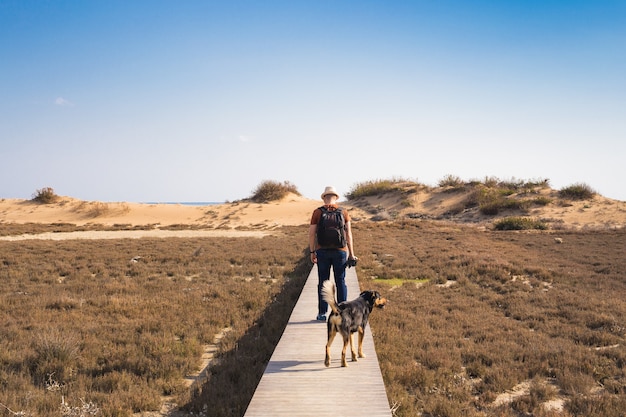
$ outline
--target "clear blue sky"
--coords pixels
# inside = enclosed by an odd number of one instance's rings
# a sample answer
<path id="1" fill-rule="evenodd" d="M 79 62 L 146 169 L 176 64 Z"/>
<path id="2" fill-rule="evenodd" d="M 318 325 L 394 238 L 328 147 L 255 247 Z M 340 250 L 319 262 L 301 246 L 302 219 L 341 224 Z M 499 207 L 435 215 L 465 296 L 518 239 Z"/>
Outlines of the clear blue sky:
<path id="1" fill-rule="evenodd" d="M 87 200 L 116 201 L 225 201 L 249 197 L 262 180 L 289 181 L 306 197 L 317 198 L 327 184 L 345 193 L 361 182 L 379 179 L 404 178 L 435 186 L 447 173 L 469 180 L 493 176 L 503 179 L 549 179 L 553 189 L 584 182 L 607 197 L 626 201 L 626 1 L 581 0 L 247 1 L 176 1 L 0 0 L 0 198 L 30 198 L 36 189 L 50 186 L 59 194 Z"/>

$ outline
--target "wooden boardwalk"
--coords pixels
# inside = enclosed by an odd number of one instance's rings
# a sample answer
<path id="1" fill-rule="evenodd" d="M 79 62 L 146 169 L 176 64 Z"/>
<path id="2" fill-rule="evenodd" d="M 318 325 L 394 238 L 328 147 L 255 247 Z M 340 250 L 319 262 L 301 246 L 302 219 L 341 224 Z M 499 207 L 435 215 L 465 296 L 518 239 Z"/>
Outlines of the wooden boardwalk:
<path id="1" fill-rule="evenodd" d="M 357 362 L 351 362 L 349 347 L 347 352 L 348 368 L 342 368 L 340 363 L 342 342 L 340 334 L 335 338 L 331 353 L 332 360 L 329 369 L 324 366 L 326 335 L 326 323 L 315 321 L 317 310 L 317 265 L 312 269 L 283 334 L 264 372 L 263 376 L 245 413 L 245 417 L 310 416 L 320 417 L 329 416 L 345 416 L 392 417 L 377 358 L 369 324 L 366 330 L 363 350 L 367 358 L 362 358 Z M 356 298 L 360 292 L 355 267 L 346 270 L 346 280 L 349 300 Z M 375 311 L 371 314 L 384 314 L 384 312 Z M 354 342 L 359 338 L 355 333 Z"/>

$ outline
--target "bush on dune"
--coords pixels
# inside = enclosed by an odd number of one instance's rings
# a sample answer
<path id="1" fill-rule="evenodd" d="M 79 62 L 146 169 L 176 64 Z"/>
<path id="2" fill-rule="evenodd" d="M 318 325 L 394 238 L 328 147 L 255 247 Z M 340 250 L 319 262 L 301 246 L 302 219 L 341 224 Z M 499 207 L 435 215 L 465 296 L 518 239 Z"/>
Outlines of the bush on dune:
<path id="1" fill-rule="evenodd" d="M 280 200 L 290 193 L 301 195 L 296 186 L 287 181 L 280 182 L 271 180 L 267 180 L 259 184 L 253 193 L 251 200 L 255 202 L 263 203 Z"/>
<path id="2" fill-rule="evenodd" d="M 525 217 L 506 217 L 494 223 L 494 230 L 530 230 L 534 229 L 539 230 L 547 230 L 547 225 L 543 222 Z"/>
<path id="3" fill-rule="evenodd" d="M 376 196 L 395 191 L 403 191 L 412 186 L 420 185 L 416 183 L 408 180 L 397 178 L 386 180 L 372 180 L 356 184 L 346 195 L 348 200 L 352 200 L 364 197 Z"/>
<path id="4" fill-rule="evenodd" d="M 596 192 L 588 185 L 583 183 L 576 183 L 563 188 L 559 192 L 559 196 L 562 198 L 574 200 L 586 200 L 591 199 L 595 196 Z"/>
<path id="5" fill-rule="evenodd" d="M 44 187 L 44 188 L 36 190 L 32 197 L 32 201 L 42 204 L 49 204 L 54 203 L 61 198 L 55 193 L 53 188 L 49 187 Z"/>

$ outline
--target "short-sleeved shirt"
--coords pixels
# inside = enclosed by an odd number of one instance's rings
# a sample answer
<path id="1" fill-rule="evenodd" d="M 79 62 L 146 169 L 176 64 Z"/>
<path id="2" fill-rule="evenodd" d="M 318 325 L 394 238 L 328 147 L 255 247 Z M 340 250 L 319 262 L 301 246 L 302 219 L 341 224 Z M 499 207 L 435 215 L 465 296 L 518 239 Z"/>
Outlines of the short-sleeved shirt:
<path id="1" fill-rule="evenodd" d="M 318 208 L 316 209 L 315 209 L 312 215 L 310 224 L 312 225 L 316 225 L 318 224 L 321 217 L 322 211 Z M 343 211 L 344 219 L 345 223 L 348 223 L 350 221 L 350 217 L 348 212 L 344 207 Z M 336 209 L 339 207 L 335 204 L 330 204 L 332 205 L 325 205 L 326 208 L 331 211 Z"/>
<path id="2" fill-rule="evenodd" d="M 316 225 L 319 223 L 321 216 L 322 212 L 320 208 L 318 208 L 314 210 L 314 211 L 311 218 L 311 225 Z M 344 220 L 346 224 L 350 221 L 350 217 L 348 212 L 346 209 L 341 209 L 343 210 Z M 330 204 L 332 205 L 325 205 L 325 207 L 329 210 L 335 210 L 339 207 L 338 206 L 334 204 Z M 342 250 L 346 251 L 348 247 L 344 247 L 339 249 Z"/>

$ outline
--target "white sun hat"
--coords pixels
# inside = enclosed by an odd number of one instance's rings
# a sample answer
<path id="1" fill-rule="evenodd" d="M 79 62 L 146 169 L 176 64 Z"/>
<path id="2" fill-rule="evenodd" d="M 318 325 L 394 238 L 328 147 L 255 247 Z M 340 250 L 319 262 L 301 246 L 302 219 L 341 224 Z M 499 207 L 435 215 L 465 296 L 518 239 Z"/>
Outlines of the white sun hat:
<path id="1" fill-rule="evenodd" d="M 323 200 L 325 196 L 331 194 L 335 195 L 338 199 L 339 197 L 339 195 L 333 186 L 326 186 L 324 191 L 321 195 L 321 197 Z"/>

